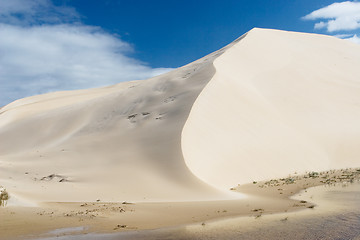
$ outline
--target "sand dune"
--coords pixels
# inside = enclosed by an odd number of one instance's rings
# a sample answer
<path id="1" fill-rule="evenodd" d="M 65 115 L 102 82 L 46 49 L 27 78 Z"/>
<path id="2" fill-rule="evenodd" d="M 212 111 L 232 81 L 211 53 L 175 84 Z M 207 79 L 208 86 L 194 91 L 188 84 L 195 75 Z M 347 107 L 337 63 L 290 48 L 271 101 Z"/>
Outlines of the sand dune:
<path id="1" fill-rule="evenodd" d="M 358 167 L 360 154 L 360 47 L 346 41 L 326 36 L 259 29 L 255 29 L 224 48 L 188 65 L 157 77 L 142 81 L 127 82 L 104 88 L 75 91 L 50 93 L 18 100 L 0 109 L 0 182 L 14 196 L 36 202 L 53 201 L 175 201 L 212 200 L 244 197 L 244 195 L 231 193 L 228 189 L 236 184 L 285 176 L 291 173 L 345 167 Z"/>
<path id="2" fill-rule="evenodd" d="M 295 172 L 318 171 L 337 168 L 358 167 L 360 162 L 360 46 L 346 41 L 327 36 L 260 29 L 252 29 L 244 39 L 229 49 L 214 61 L 215 75 L 196 100 L 182 133 L 182 147 L 186 163 L 196 176 L 215 187 L 226 188 L 234 184 L 281 177 Z"/>
<path id="3" fill-rule="evenodd" d="M 108 87 L 97 89 L 51 93 L 18 100 L 0 109 L 0 164 L 0 184 L 6 186 L 13 198 L 24 199 L 37 202 L 50 201 L 120 201 L 166 201 L 203 200 L 242 197 L 241 195 L 218 190 L 201 181 L 189 171 L 183 159 L 181 147 L 181 132 L 193 103 L 201 91 L 215 73 L 212 62 L 218 56 L 223 53 L 224 48 L 195 62 L 164 75 L 143 81 L 128 82 Z"/>

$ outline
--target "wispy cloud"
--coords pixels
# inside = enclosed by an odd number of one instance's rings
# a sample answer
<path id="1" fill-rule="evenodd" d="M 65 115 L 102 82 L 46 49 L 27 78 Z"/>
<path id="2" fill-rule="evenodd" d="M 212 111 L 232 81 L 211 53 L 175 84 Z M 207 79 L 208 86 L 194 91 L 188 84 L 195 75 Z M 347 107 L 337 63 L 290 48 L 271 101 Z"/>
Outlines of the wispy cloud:
<path id="1" fill-rule="evenodd" d="M 344 30 L 354 30 L 360 28 L 360 2 L 345 1 L 345 2 L 334 3 L 320 9 L 314 11 L 307 15 L 302 18 L 305 20 L 325 20 L 315 23 L 314 28 L 317 29 L 321 29 L 326 28 L 327 32 L 332 32 Z"/>
<path id="2" fill-rule="evenodd" d="M 344 39 L 360 44 L 359 38 L 356 33 L 356 30 L 360 29 L 360 2 L 354 1 L 346 1 L 344 2 L 337 2 L 314 11 L 307 15 L 301 18 L 304 20 L 308 20 L 319 21 L 314 24 L 314 29 L 319 31 L 324 30 L 330 34 L 334 36 L 339 38 Z M 334 33 L 338 32 L 338 34 Z"/>
<path id="3" fill-rule="evenodd" d="M 111 34 L 104 32 L 101 28 L 80 24 L 80 16 L 76 13 L 75 9 L 64 6 L 54 6 L 49 0 L 36 0 L 32 1 L 22 0 L 0 0 L 0 106 L 22 97 L 53 91 L 87 88 L 108 85 L 124 81 L 148 78 L 170 70 L 166 68 L 152 68 L 141 62 L 128 56 L 133 50 L 130 44 Z"/>
<path id="4" fill-rule="evenodd" d="M 337 34 L 332 36 L 343 39 L 348 38 L 354 35 L 352 34 Z"/>
<path id="5" fill-rule="evenodd" d="M 74 8 L 67 6 L 56 6 L 49 0 L 0 0 L 0 22 L 6 23 L 14 25 L 21 25 L 44 24 L 52 24 L 70 22 L 76 22 L 80 21 L 80 16 Z"/>
<path id="6" fill-rule="evenodd" d="M 355 35 L 349 38 L 344 38 L 347 40 L 351 41 L 355 43 L 360 44 L 360 39 L 355 33 Z"/>
<path id="7" fill-rule="evenodd" d="M 343 39 L 348 40 L 355 43 L 360 44 L 360 38 L 356 35 L 358 34 L 337 34 L 332 36 Z"/>

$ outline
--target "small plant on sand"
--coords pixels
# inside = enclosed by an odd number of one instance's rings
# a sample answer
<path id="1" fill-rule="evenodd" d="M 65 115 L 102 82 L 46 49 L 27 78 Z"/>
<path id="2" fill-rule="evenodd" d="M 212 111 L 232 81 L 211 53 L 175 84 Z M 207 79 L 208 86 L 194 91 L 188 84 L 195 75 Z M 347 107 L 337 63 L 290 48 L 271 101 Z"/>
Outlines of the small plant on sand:
<path id="1" fill-rule="evenodd" d="M 291 184 L 295 183 L 295 179 L 290 177 L 285 179 L 285 184 Z"/>
<path id="2" fill-rule="evenodd" d="M 0 206 L 6 206 L 7 202 L 7 201 L 10 197 L 8 193 L 5 188 L 0 187 Z"/>
<path id="3" fill-rule="evenodd" d="M 311 172 L 307 175 L 311 178 L 318 178 L 319 177 L 319 173 L 317 172 Z"/>

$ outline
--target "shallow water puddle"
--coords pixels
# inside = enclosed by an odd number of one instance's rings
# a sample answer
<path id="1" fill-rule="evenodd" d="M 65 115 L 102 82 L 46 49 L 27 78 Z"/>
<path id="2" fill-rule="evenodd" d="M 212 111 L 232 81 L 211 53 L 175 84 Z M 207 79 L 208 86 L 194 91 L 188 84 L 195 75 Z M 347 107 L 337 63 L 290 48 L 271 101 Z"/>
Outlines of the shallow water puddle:
<path id="1" fill-rule="evenodd" d="M 87 228 L 83 226 L 79 227 L 63 228 L 53 230 L 53 231 L 48 232 L 48 234 L 53 235 L 66 234 L 80 232 L 86 230 Z"/>

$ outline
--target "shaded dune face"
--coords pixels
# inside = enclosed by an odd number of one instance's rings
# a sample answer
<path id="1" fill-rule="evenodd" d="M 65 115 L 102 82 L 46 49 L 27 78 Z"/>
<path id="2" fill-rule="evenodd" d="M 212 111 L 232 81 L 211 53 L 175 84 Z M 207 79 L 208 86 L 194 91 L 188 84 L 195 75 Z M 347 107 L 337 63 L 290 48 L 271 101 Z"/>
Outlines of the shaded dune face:
<path id="1" fill-rule="evenodd" d="M 190 64 L 163 75 L 147 80 L 122 83 L 105 88 L 51 93 L 18 100 L 0 109 L 0 182 L 7 187 L 9 191 L 21 198 L 31 199 L 37 201 L 94 201 L 98 199 L 105 201 L 153 201 L 196 200 L 228 198 L 231 194 L 216 189 L 201 181 L 189 171 L 183 159 L 181 147 L 181 132 L 195 99 L 214 74 L 213 60 L 224 52 L 224 48 Z"/>
<path id="2" fill-rule="evenodd" d="M 239 183 L 283 177 L 295 172 L 316 171 L 338 168 L 360 167 L 360 46 L 346 41 L 326 36 L 260 29 L 252 29 L 245 38 L 235 45 L 214 61 L 215 75 L 196 100 L 182 132 L 182 148 L 186 163 L 193 173 L 205 182 L 220 188 L 227 188 Z"/>

